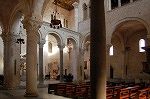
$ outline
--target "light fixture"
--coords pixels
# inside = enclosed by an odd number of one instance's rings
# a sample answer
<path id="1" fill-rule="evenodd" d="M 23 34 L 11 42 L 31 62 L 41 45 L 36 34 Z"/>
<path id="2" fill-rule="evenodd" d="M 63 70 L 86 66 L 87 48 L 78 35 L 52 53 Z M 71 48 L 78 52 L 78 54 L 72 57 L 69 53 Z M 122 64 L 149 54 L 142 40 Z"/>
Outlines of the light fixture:
<path id="1" fill-rule="evenodd" d="M 51 16 L 51 20 L 50 27 L 55 29 L 58 28 L 56 29 L 62 28 L 61 20 L 57 19 L 56 16 L 56 15 L 60 13 L 57 12 L 57 6 L 58 0 L 54 0 L 55 8 L 55 12 L 53 12 L 53 14 Z"/>
<path id="2" fill-rule="evenodd" d="M 21 54 L 21 45 L 24 44 L 25 44 L 25 42 L 23 38 L 21 38 L 22 31 L 22 27 L 20 26 L 19 34 L 20 38 L 17 39 L 16 43 L 20 44 L 20 56 Z"/>

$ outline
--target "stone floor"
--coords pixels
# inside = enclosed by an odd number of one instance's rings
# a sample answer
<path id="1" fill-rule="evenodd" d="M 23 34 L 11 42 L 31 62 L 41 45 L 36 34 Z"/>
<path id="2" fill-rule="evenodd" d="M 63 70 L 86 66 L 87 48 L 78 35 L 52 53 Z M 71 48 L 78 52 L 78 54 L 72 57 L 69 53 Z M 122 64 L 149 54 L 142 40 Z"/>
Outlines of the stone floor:
<path id="1" fill-rule="evenodd" d="M 48 80 L 46 81 L 44 81 L 44 86 L 39 87 L 39 84 L 38 86 L 38 90 L 39 96 L 37 97 L 24 97 L 25 91 L 25 82 L 21 82 L 20 86 L 18 88 L 14 90 L 6 90 L 2 89 L 2 86 L 0 89 L 0 99 L 71 99 L 69 98 L 64 97 L 60 96 L 57 96 L 52 94 L 48 94 L 48 86 L 47 85 L 51 83 L 59 83 L 59 81 L 57 81 L 51 80 L 53 81 Z"/>
<path id="2" fill-rule="evenodd" d="M 39 96 L 37 97 L 24 97 L 25 91 L 25 89 L 21 89 L 11 90 L 0 90 L 0 99 L 69 99 L 69 98 L 58 96 L 52 94 L 48 94 L 48 89 L 46 88 L 38 88 L 39 94 Z"/>

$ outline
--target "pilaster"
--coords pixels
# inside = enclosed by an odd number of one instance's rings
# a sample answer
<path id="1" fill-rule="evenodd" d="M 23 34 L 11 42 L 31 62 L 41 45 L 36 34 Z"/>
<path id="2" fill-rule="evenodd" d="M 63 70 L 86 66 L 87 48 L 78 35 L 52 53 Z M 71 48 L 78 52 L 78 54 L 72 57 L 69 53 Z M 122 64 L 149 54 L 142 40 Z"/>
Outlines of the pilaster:
<path id="1" fill-rule="evenodd" d="M 72 5 L 74 6 L 74 9 L 75 13 L 74 11 L 75 15 L 75 31 L 78 32 L 78 5 L 80 5 L 76 2 L 75 1 Z"/>

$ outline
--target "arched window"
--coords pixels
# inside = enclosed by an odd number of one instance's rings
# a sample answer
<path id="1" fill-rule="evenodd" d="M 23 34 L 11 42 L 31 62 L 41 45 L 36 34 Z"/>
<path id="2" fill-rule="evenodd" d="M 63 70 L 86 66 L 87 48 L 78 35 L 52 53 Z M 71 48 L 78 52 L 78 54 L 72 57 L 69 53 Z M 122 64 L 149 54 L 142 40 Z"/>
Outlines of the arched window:
<path id="1" fill-rule="evenodd" d="M 111 46 L 109 51 L 109 55 L 112 56 L 113 56 L 114 52 L 113 54 L 113 46 Z"/>
<path id="2" fill-rule="evenodd" d="M 86 4 L 84 2 L 83 7 L 83 20 L 86 20 L 88 15 L 88 9 Z"/>
<path id="3" fill-rule="evenodd" d="M 139 42 L 139 52 L 145 52 L 145 50 L 141 48 L 144 47 L 145 47 L 145 40 L 144 39 L 140 39 Z"/>

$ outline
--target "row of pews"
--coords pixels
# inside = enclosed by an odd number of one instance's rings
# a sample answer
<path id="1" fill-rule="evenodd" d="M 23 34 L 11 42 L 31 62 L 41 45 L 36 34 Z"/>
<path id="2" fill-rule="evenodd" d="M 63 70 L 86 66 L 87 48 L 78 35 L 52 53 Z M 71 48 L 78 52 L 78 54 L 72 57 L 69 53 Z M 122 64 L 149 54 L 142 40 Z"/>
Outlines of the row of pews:
<path id="1" fill-rule="evenodd" d="M 130 86 L 126 87 L 124 85 L 120 85 L 120 86 L 107 87 L 106 96 L 107 98 L 105 99 L 150 99 L 150 88 L 148 87 L 143 87 L 139 85 Z"/>
<path id="2" fill-rule="evenodd" d="M 61 83 L 50 85 L 49 85 L 48 89 L 48 93 L 50 93 L 62 96 L 71 98 L 76 99 L 81 99 L 79 98 L 84 99 L 91 99 L 90 94 L 91 93 L 90 90 L 90 83 L 88 82 L 86 83 L 81 83 L 77 84 L 69 83 Z"/>
<path id="3" fill-rule="evenodd" d="M 124 84 L 112 85 L 114 86 L 110 85 L 107 84 L 106 91 L 106 99 L 150 99 L 150 87 L 146 86 L 144 86 L 141 84 L 135 84 L 131 83 L 129 84 Z M 74 83 L 63 83 L 53 84 L 49 84 L 48 91 L 48 93 L 53 94 L 59 95 L 61 96 L 68 97 L 74 99 L 92 99 L 91 95 L 89 94 L 91 93 L 90 82 L 85 82 L 87 83 L 72 84 Z"/>

